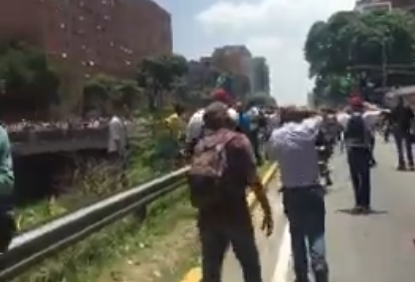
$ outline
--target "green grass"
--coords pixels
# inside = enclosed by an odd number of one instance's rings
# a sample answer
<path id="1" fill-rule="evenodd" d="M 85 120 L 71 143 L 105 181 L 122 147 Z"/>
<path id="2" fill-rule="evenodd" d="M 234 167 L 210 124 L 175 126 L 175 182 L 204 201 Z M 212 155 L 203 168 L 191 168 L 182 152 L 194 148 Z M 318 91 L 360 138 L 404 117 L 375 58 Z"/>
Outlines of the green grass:
<path id="1" fill-rule="evenodd" d="M 102 272 L 113 263 L 121 260 L 127 255 L 132 253 L 143 252 L 150 247 L 162 237 L 167 235 L 172 230 L 179 220 L 185 218 L 189 219 L 193 217 L 194 212 L 187 201 L 186 189 L 182 188 L 160 199 L 148 206 L 148 215 L 142 223 L 133 215 L 127 217 L 122 220 L 117 222 L 53 257 L 17 278 L 12 282 L 95 282 Z M 122 281 L 114 277 L 114 281 Z"/>
<path id="2" fill-rule="evenodd" d="M 12 281 L 15 282 L 128 282 L 123 278 L 124 273 L 118 269 L 128 268 L 128 264 L 132 264 L 131 268 L 144 268 L 149 256 L 155 253 L 164 253 L 158 244 L 170 236 L 173 230 L 182 222 L 191 222 L 194 226 L 194 211 L 190 206 L 186 189 L 183 187 L 149 205 L 146 220 L 140 221 L 136 216 L 131 215 L 115 223 L 92 235 L 85 240 L 50 258 Z M 178 281 L 188 269 L 198 264 L 198 247 L 197 240 L 192 240 L 180 250 L 180 257 L 176 258 L 173 268 L 169 262 L 161 262 L 154 278 L 151 282 L 169 282 Z M 64 211 L 57 209 L 62 207 L 59 201 L 39 204 L 33 207 L 32 213 L 21 213 L 25 219 L 25 224 L 29 225 L 41 219 L 41 215 L 45 218 L 56 215 Z M 136 179 L 143 179 L 149 171 L 143 174 L 139 167 L 134 170 Z M 269 168 L 270 164 L 266 163 L 258 169 L 261 175 Z M 94 195 L 101 193 L 87 192 Z M 140 282 L 145 282 L 140 276 Z M 126 257 L 131 259 L 126 262 Z M 35 217 L 32 221 L 30 216 Z"/>

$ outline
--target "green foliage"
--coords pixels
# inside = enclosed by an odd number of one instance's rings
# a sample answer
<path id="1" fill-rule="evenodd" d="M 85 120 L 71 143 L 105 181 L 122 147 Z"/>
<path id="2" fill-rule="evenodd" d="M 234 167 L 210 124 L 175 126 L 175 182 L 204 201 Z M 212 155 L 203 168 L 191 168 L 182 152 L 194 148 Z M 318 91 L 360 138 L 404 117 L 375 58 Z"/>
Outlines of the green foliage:
<path id="1" fill-rule="evenodd" d="M 147 58 L 142 61 L 137 68 L 137 74 L 136 78 L 139 86 L 144 88 L 147 96 L 149 109 L 154 110 L 161 107 L 163 100 L 163 92 L 171 91 L 176 80 L 187 74 L 188 70 L 188 65 L 186 60 L 183 56 L 177 55 L 164 55 L 159 57 Z"/>
<path id="2" fill-rule="evenodd" d="M 93 109 L 105 112 L 106 106 L 108 103 L 117 104 L 127 109 L 134 109 L 140 99 L 141 90 L 135 81 L 126 79 L 119 79 L 103 74 L 92 75 L 89 79 L 87 79 L 84 85 L 84 105 L 85 111 Z"/>
<path id="3" fill-rule="evenodd" d="M 0 75 L 2 82 L 2 90 L 5 95 L 12 96 L 16 99 L 30 103 L 34 103 L 38 107 L 46 106 L 52 102 L 58 102 L 58 95 L 59 79 L 53 68 L 49 64 L 46 54 L 22 42 L 7 41 L 0 44 Z"/>
<path id="4" fill-rule="evenodd" d="M 369 81 L 375 86 L 381 86 L 383 82 L 382 71 L 383 64 L 392 65 L 412 65 L 414 61 L 415 33 L 415 20 L 412 15 L 400 10 L 394 10 L 390 12 L 374 12 L 361 14 L 356 12 L 339 12 L 331 16 L 327 22 L 320 21 L 313 24 L 309 31 L 304 48 L 305 56 L 310 65 L 310 77 L 316 79 L 316 93 L 321 96 L 327 95 L 335 99 L 347 94 L 349 89 L 358 86 L 361 80 L 365 80 L 364 84 Z M 389 74 L 387 75 L 387 86 L 396 86 L 415 82 L 414 76 Z M 388 73 L 393 73 L 390 70 L 388 66 Z"/>

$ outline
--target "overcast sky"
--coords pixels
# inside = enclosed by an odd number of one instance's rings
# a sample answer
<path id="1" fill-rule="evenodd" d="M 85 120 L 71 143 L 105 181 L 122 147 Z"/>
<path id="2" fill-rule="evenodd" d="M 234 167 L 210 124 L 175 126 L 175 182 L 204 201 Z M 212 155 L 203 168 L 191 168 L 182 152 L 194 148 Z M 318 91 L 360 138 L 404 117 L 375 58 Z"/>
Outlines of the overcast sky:
<path id="1" fill-rule="evenodd" d="M 306 35 L 310 26 L 317 20 L 325 20 L 333 13 L 340 10 L 349 10 L 353 8 L 355 0 L 231 0 L 227 1 L 211 0 L 155 0 L 172 13 L 173 25 L 174 51 L 191 58 L 197 58 L 211 53 L 214 47 L 233 44 L 245 44 L 256 55 L 266 57 L 271 71 L 271 87 L 272 95 L 278 100 L 279 104 L 305 104 L 307 92 L 312 88 L 312 84 L 308 79 L 308 68 L 303 56 L 303 47 Z"/>

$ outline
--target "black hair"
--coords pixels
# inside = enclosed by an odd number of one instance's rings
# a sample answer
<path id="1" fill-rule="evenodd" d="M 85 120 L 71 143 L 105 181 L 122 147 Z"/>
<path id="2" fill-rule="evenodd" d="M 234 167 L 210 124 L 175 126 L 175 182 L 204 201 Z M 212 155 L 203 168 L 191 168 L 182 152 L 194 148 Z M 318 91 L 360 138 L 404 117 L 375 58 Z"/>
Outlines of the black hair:
<path id="1" fill-rule="evenodd" d="M 182 105 L 178 103 L 176 103 L 175 105 L 174 103 L 173 109 L 174 107 L 174 112 L 178 114 L 179 115 L 183 114 L 184 110 L 185 112 L 185 107 Z"/>

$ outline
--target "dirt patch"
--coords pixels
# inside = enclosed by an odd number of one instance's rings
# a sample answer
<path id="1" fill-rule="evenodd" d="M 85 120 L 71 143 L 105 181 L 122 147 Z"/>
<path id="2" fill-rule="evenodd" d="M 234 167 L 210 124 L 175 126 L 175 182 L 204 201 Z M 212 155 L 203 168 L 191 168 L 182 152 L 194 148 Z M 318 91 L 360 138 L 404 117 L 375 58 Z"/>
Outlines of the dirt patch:
<path id="1" fill-rule="evenodd" d="M 149 243 L 142 243 L 140 251 L 126 258 L 100 277 L 96 282 L 131 282 L 135 281 L 146 282 L 172 282 L 175 277 L 180 277 L 195 261 L 196 255 L 198 251 L 197 231 L 194 218 L 189 216 L 178 221 L 176 225 L 168 233 L 161 236 Z"/>

